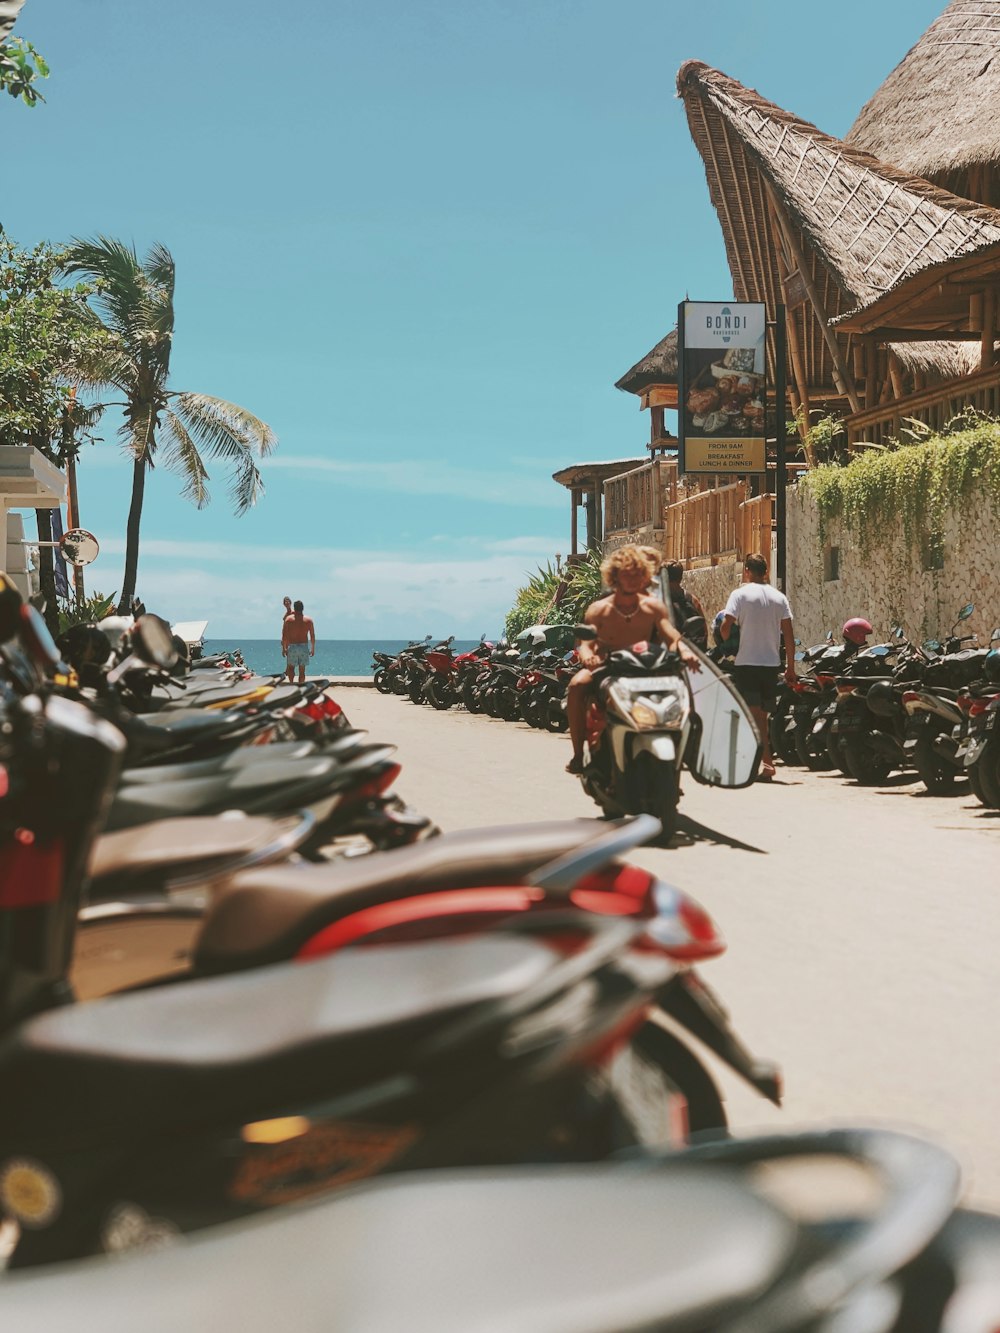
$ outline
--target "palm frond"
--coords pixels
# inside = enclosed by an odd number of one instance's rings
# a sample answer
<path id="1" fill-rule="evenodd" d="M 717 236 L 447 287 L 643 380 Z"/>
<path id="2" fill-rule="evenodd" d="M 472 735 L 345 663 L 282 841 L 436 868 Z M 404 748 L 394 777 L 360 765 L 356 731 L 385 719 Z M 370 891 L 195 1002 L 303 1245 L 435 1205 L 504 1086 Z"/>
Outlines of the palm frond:
<path id="1" fill-rule="evenodd" d="M 173 397 L 177 408 L 193 426 L 197 438 L 221 457 L 234 457 L 245 448 L 251 448 L 257 456 L 264 457 L 276 447 L 277 437 L 269 426 L 247 410 L 228 401 L 206 394 L 178 391 Z M 203 436 L 198 433 L 203 430 L 207 433 Z"/>
<path id="2" fill-rule="evenodd" d="M 182 477 L 184 481 L 182 493 L 185 498 L 192 501 L 199 508 L 203 508 L 210 498 L 205 482 L 209 479 L 196 445 L 178 415 L 169 409 L 164 409 L 160 445 L 165 463 L 169 469 Z"/>
<path id="3" fill-rule="evenodd" d="M 73 239 L 64 253 L 61 266 L 63 273 L 81 275 L 98 284 L 99 289 L 94 299 L 108 326 L 123 335 L 134 328 L 144 300 L 144 277 L 135 248 L 113 238 L 102 235 L 93 240 Z"/>
<path id="4" fill-rule="evenodd" d="M 176 413 L 184 422 L 197 446 L 206 450 L 210 456 L 222 459 L 232 464 L 233 472 L 229 493 L 237 513 L 242 514 L 254 506 L 264 491 L 263 482 L 254 460 L 270 450 L 277 441 L 267 425 L 239 406 L 209 395 L 194 393 L 178 393 L 170 395 Z"/>

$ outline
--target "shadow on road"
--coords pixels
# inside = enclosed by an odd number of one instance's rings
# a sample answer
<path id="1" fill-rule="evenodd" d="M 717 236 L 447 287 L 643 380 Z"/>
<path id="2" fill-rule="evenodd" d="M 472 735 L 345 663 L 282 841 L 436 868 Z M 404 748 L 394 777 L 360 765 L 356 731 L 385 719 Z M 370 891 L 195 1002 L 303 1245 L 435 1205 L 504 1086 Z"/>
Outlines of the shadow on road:
<path id="1" fill-rule="evenodd" d="M 670 845 L 673 850 L 706 842 L 763 855 L 767 855 L 766 850 L 742 841 L 722 832 L 700 823 L 682 813 L 678 816 L 678 829 Z"/>

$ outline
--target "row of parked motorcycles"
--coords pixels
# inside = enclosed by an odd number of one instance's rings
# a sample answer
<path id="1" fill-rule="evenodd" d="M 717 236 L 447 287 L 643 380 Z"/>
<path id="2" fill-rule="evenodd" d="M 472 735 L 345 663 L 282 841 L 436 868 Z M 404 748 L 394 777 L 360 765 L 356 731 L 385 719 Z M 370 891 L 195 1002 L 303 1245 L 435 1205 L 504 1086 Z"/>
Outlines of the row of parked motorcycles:
<path id="1" fill-rule="evenodd" d="M 894 628 L 885 642 L 868 644 L 872 626 L 860 619 L 847 622 L 843 644 L 835 644 L 831 631 L 826 642 L 797 653 L 799 680 L 783 689 L 771 721 L 772 750 L 786 763 L 816 770 L 838 769 L 864 786 L 881 784 L 894 772 L 914 771 L 931 794 L 948 794 L 965 777 L 982 804 L 1000 808 L 1000 628 L 994 630 L 987 645 L 978 645 L 975 636 L 960 634 L 960 627 L 976 609 L 971 602 L 961 608 L 946 638 L 909 642 L 900 628 Z"/>
<path id="2" fill-rule="evenodd" d="M 775 1104 L 782 1094 L 777 1068 L 750 1055 L 702 973 L 726 947 L 716 924 L 695 900 L 626 858 L 660 831 L 651 815 L 607 823 L 579 820 L 443 833 L 388 798 L 399 769 L 391 751 L 351 726 L 323 681 L 296 688 L 218 660 L 183 670 L 165 623 L 147 614 L 134 623 L 78 627 L 53 644 L 38 613 L 0 576 L 0 1214 L 8 1256 L 0 1296 L 9 1323 L 58 1333 L 293 1328 L 344 1330 L 664 1330 L 985 1330 L 1000 1322 L 1000 1219 L 958 1208 L 959 1171 L 943 1150 L 891 1131 L 840 1130 L 729 1140 L 721 1086 L 733 1073 Z M 819 1158 L 871 1175 L 876 1201 L 854 1216 L 816 1206 L 806 1216 L 775 1192 L 775 1175 Z M 332 855 L 345 829 L 364 833 L 366 855 Z"/>
<path id="3" fill-rule="evenodd" d="M 380 692 L 408 697 L 413 703 L 426 703 L 442 711 L 460 703 L 470 713 L 523 722 L 538 729 L 560 732 L 568 729 L 564 700 L 569 681 L 578 668 L 573 626 L 536 626 L 519 634 L 513 644 L 504 639 L 492 643 L 483 636 L 475 649 L 457 654 L 453 651 L 454 636 L 441 640 L 411 641 L 395 655 L 378 652 L 373 653 L 374 685 Z"/>

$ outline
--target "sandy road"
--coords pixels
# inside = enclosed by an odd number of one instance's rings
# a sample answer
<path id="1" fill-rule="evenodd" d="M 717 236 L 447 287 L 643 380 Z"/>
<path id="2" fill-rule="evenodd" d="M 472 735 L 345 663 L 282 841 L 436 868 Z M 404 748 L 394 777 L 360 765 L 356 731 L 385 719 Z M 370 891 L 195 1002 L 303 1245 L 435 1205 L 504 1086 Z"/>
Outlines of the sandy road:
<path id="1" fill-rule="evenodd" d="M 969 794 L 936 799 L 911 782 L 867 790 L 834 775 L 779 769 L 779 781 L 736 792 L 705 790 L 686 777 L 681 832 L 670 850 L 641 850 L 634 858 L 697 897 L 714 915 L 729 943 L 728 953 L 703 969 L 731 1010 L 735 1026 L 754 1052 L 779 1060 L 785 1074 L 786 1102 L 780 1113 L 723 1075 L 732 1123 L 739 1132 L 832 1122 L 887 1123 L 925 1133 L 950 1147 L 962 1161 L 968 1198 L 1000 1207 L 1000 984 L 1000 812 L 985 812 Z M 396 786 L 408 801 L 448 829 L 593 814 L 594 809 L 576 782 L 561 771 L 569 749 L 567 739 L 456 710 L 440 713 L 368 690 L 348 690 L 341 696 L 353 724 L 369 728 L 373 739 L 395 741 L 404 770 Z"/>

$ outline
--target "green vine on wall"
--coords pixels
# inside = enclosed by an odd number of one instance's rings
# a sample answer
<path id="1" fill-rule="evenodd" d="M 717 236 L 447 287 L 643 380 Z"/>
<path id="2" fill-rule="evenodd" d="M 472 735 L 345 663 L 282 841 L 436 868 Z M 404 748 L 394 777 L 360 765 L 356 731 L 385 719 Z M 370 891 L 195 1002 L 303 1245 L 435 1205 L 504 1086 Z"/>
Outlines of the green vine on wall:
<path id="1" fill-rule="evenodd" d="M 809 471 L 799 484 L 814 500 L 819 514 L 820 540 L 824 544 L 831 520 L 839 519 L 856 540 L 864 557 L 885 540 L 886 533 L 901 523 L 906 551 L 920 546 L 927 557 L 943 554 L 946 515 L 949 509 L 958 508 L 973 491 L 987 491 L 995 514 L 1000 517 L 1000 421 L 969 411 L 948 424 L 943 431 L 934 435 L 914 422 L 914 434 L 920 435 L 920 443 L 906 444 L 890 452 L 867 453 L 844 467 L 829 464 Z"/>

